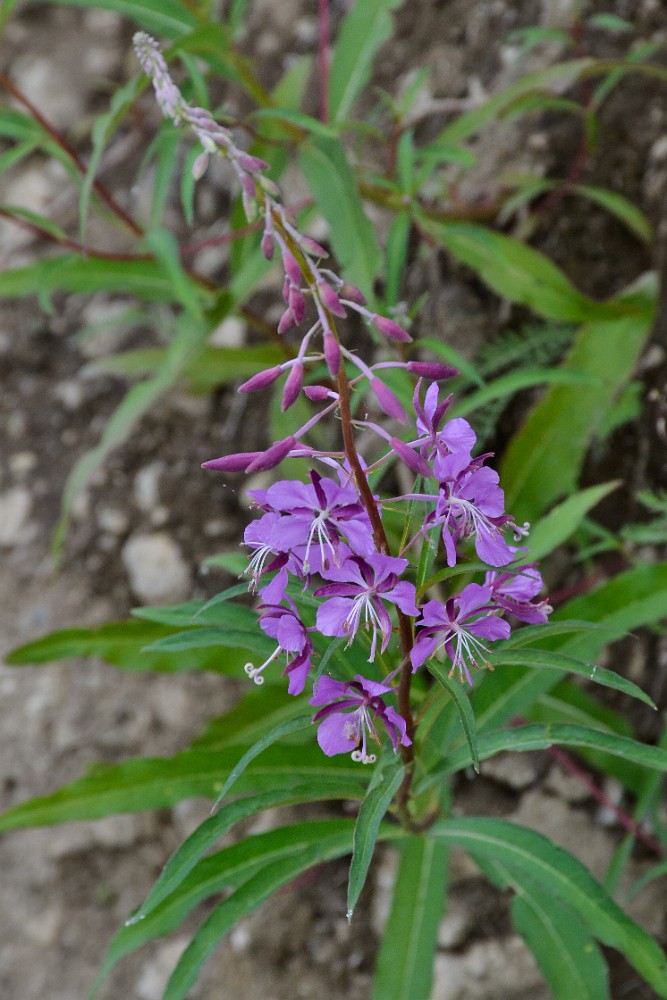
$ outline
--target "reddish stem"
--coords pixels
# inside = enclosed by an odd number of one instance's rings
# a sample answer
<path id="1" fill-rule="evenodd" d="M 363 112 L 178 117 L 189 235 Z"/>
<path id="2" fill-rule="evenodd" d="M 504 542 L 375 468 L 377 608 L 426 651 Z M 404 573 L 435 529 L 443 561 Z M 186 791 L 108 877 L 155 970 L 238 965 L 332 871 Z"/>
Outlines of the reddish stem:
<path id="1" fill-rule="evenodd" d="M 86 176 L 87 170 L 86 165 L 68 142 L 42 114 L 30 100 L 18 89 L 4 73 L 0 72 L 0 85 L 28 110 L 35 119 L 71 160 L 82 176 Z M 100 181 L 95 180 L 92 185 L 95 192 L 98 196 L 117 217 L 137 236 L 143 236 L 143 230 L 115 200 Z"/>

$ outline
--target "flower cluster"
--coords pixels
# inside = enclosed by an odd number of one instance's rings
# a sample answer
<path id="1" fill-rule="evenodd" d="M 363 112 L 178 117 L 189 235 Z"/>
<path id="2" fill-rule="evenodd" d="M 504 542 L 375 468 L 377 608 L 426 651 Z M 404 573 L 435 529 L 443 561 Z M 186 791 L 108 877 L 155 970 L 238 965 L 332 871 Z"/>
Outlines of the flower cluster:
<path id="1" fill-rule="evenodd" d="M 414 728 L 409 700 L 410 676 L 436 656 L 449 664 L 450 672 L 472 685 L 474 668 L 489 666 L 489 644 L 511 635 L 509 617 L 528 623 L 545 622 L 551 609 L 539 596 L 543 582 L 535 565 L 525 563 L 524 539 L 528 525 L 518 526 L 507 513 L 497 473 L 486 464 L 489 454 L 475 455 L 476 433 L 465 419 L 448 416 L 452 396 L 441 399 L 439 383 L 456 373 L 440 362 L 392 360 L 369 365 L 341 342 L 336 323 L 352 311 L 362 315 L 389 341 L 405 344 L 412 338 L 393 320 L 368 310 L 361 291 L 321 265 L 327 250 L 299 231 L 295 221 L 278 199 L 279 191 L 263 174 L 267 164 L 237 148 L 229 133 L 203 109 L 189 106 L 174 85 L 155 41 L 141 32 L 134 41 L 142 66 L 152 79 L 160 106 L 175 124 L 190 127 L 204 149 L 194 168 L 200 177 L 211 153 L 224 155 L 238 175 L 248 218 L 263 217 L 262 253 L 270 260 L 278 253 L 284 274 L 283 295 L 285 307 L 277 329 L 281 335 L 300 326 L 313 313 L 295 357 L 253 376 L 238 388 L 241 393 L 264 390 L 285 375 L 281 408 L 288 409 L 302 393 L 319 409 L 288 437 L 260 451 L 229 454 L 204 463 L 209 470 L 250 473 L 273 468 L 288 456 L 308 459 L 307 480 L 280 480 L 267 488 L 248 491 L 258 515 L 245 530 L 250 591 L 259 595 L 259 626 L 277 645 L 261 666 L 246 665 L 248 676 L 261 685 L 267 667 L 282 658 L 290 695 L 302 694 L 311 675 L 315 675 L 312 697 L 320 747 L 328 755 L 352 751 L 353 759 L 370 764 L 369 740 L 380 746 L 383 729 L 394 751 L 410 752 Z M 378 373 L 397 366 L 417 376 L 412 402 L 415 433 L 406 440 L 366 417 L 353 416 L 350 393 L 367 390 L 389 418 L 407 423 L 406 401 L 398 398 Z M 441 594 L 421 598 L 409 558 L 425 544 L 440 543 L 448 568 L 477 556 L 467 567 L 481 579 L 454 591 L 453 576 Z M 317 636 L 362 643 L 375 676 L 338 679 L 314 671 Z M 388 498 L 373 494 L 368 475 L 399 459 L 416 476 L 415 491 Z M 401 505 L 418 512 L 419 530 L 393 554 L 385 530 L 384 511 Z M 339 452 L 316 449 L 307 442 L 315 423 L 334 414 L 340 418 L 344 446 Z M 380 444 L 368 466 L 356 447 L 360 429 Z M 330 377 L 327 384 L 308 384 L 306 366 L 324 363 Z M 396 635 L 400 646 L 394 670 L 385 665 Z M 398 694 L 398 710 L 387 702 Z"/>

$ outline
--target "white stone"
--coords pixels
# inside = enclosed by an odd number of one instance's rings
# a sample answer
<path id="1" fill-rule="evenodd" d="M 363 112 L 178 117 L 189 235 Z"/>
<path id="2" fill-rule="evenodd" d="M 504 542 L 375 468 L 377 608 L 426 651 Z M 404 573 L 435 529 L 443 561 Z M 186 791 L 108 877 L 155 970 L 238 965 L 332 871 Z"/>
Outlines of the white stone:
<path id="1" fill-rule="evenodd" d="M 97 513 L 97 522 L 100 529 L 113 535 L 121 535 L 127 531 L 129 526 L 129 519 L 126 513 L 120 509 L 109 507 L 103 507 Z"/>
<path id="2" fill-rule="evenodd" d="M 21 451 L 11 455 L 9 461 L 9 467 L 12 474 L 20 479 L 25 476 L 34 469 L 38 461 L 37 455 L 33 452 L 27 451 Z"/>
<path id="3" fill-rule="evenodd" d="M 17 486 L 10 489 L 0 495 L 0 547 L 8 548 L 28 540 L 29 530 L 29 520 L 32 504 L 31 494 L 26 488 Z"/>
<path id="4" fill-rule="evenodd" d="M 179 602 L 187 598 L 190 588 L 190 572 L 178 546 L 164 531 L 151 534 L 138 534 L 129 539 L 123 547 L 122 556 L 129 578 L 132 590 L 138 599 L 149 604 L 166 604 Z"/>
<path id="5" fill-rule="evenodd" d="M 242 346 L 245 340 L 246 322 L 236 317 L 228 317 L 220 323 L 210 336 L 209 340 L 209 344 L 216 347 L 237 347 Z"/>
<path id="6" fill-rule="evenodd" d="M 136 984 L 136 995 L 139 1000 L 158 1000 L 162 997 L 169 978 L 181 955 L 189 943 L 189 937 L 181 936 L 160 946 L 155 957 L 146 964 Z"/>
<path id="7" fill-rule="evenodd" d="M 159 504 L 159 481 L 164 469 L 164 463 L 160 461 L 155 461 L 141 469 L 135 476 L 134 483 L 134 497 L 136 505 L 141 511 L 148 513 Z"/>

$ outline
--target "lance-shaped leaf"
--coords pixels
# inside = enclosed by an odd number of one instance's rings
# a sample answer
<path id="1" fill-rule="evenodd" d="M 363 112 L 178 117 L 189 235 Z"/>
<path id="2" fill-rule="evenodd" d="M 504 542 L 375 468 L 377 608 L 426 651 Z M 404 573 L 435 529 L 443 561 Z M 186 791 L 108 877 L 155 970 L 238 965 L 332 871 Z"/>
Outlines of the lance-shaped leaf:
<path id="1" fill-rule="evenodd" d="M 412 836 L 401 845 L 399 867 L 393 894 L 391 912 L 382 936 L 372 1000 L 422 1000 L 431 994 L 434 954 L 437 944 L 437 934 L 445 903 L 448 853 L 446 846 L 421 836 Z"/>
<path id="2" fill-rule="evenodd" d="M 593 877 L 581 862 L 540 834 L 502 820 L 476 818 L 443 820 L 434 825 L 427 834 L 442 843 L 459 846 L 472 855 L 505 865 L 517 879 L 523 873 L 566 906 L 574 910 L 579 919 L 593 936 L 603 944 L 619 950 L 662 998 L 667 998 L 667 958 L 655 940 L 624 912 L 607 892 Z"/>
<path id="3" fill-rule="evenodd" d="M 348 882 L 347 912 L 348 920 L 351 920 L 354 908 L 364 885 L 374 850 L 380 825 L 403 779 L 404 769 L 399 758 L 392 758 L 385 753 L 375 770 L 367 793 L 361 805 L 355 826 L 353 842 L 353 852 Z"/>

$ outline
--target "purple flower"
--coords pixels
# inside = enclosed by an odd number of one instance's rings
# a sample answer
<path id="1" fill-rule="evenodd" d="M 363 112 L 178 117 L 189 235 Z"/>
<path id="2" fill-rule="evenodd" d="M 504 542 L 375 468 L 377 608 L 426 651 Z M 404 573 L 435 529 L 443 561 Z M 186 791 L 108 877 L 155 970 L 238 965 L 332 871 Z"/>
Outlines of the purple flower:
<path id="1" fill-rule="evenodd" d="M 281 653 L 286 653 L 286 665 L 282 675 L 289 677 L 288 692 L 294 695 L 300 694 L 304 688 L 307 675 L 311 667 L 310 657 L 313 647 L 307 629 L 300 620 L 295 605 L 288 599 L 290 607 L 286 608 L 276 605 L 263 605 L 259 625 L 266 634 L 277 641 L 277 647 L 262 665 L 255 667 L 251 662 L 245 665 L 245 672 L 257 684 L 263 684 L 264 680 L 262 673 L 266 667 L 277 659 Z"/>
<path id="2" fill-rule="evenodd" d="M 340 561 L 338 553 L 341 540 L 344 536 L 352 552 L 364 555 L 372 553 L 374 549 L 372 530 L 368 516 L 353 487 L 340 485 L 312 470 L 310 474 L 311 484 L 286 480 L 274 484 L 266 490 L 252 490 L 248 493 L 262 508 L 285 514 L 273 535 L 280 539 L 280 551 L 294 550 L 305 546 L 303 553 L 304 573 L 309 571 L 311 547 L 318 546 L 322 566 L 326 566 L 330 559 L 335 564 Z"/>
<path id="3" fill-rule="evenodd" d="M 382 696 L 393 690 L 386 685 L 368 680 L 357 674 L 350 682 L 339 682 L 325 675 L 320 678 L 314 695 L 310 700 L 310 705 L 324 705 L 313 717 L 313 722 L 320 722 L 317 737 L 320 747 L 327 756 L 352 752 L 352 760 L 364 763 L 374 763 L 376 755 L 368 752 L 367 741 L 369 737 L 379 746 L 381 741 L 377 730 L 378 721 L 383 725 L 396 753 L 399 743 L 407 747 L 412 743 L 406 733 L 406 722 L 393 707 L 387 706 Z"/>
<path id="4" fill-rule="evenodd" d="M 329 597 L 318 609 L 316 622 L 319 632 L 329 636 L 349 636 L 350 643 L 361 625 L 372 632 L 369 662 L 373 661 L 376 651 L 378 632 L 382 635 L 381 651 L 386 650 L 392 631 L 391 619 L 384 602 L 393 603 L 407 615 L 415 616 L 419 613 L 415 603 L 415 586 L 407 581 L 399 581 L 399 576 L 407 566 L 407 560 L 375 553 L 364 558 L 355 555 L 347 559 L 340 568 L 334 567 L 320 571 L 323 577 L 334 582 L 325 584 L 315 592 L 315 597 Z"/>
<path id="5" fill-rule="evenodd" d="M 481 640 L 493 641 L 510 637 L 510 625 L 493 613 L 494 607 L 491 588 L 472 583 L 466 586 L 460 594 L 449 598 L 444 605 L 434 600 L 427 603 L 422 610 L 422 618 L 417 624 L 417 637 L 411 653 L 411 662 L 415 670 L 443 646 L 452 663 L 450 675 L 457 669 L 461 678 L 472 684 L 469 666 L 478 667 L 480 661 L 488 667 L 488 650 Z"/>
<path id="6" fill-rule="evenodd" d="M 510 570 L 500 573 L 496 571 L 487 572 L 485 579 L 485 586 L 489 587 L 495 604 L 521 621 L 531 624 L 546 623 L 552 610 L 547 600 L 532 601 L 543 588 L 542 576 L 534 565 L 528 565 L 514 571 Z"/>
<path id="7" fill-rule="evenodd" d="M 445 457 L 437 456 L 433 469 L 440 482 L 440 493 L 435 509 L 425 520 L 426 529 L 440 523 L 447 557 L 447 563 L 450 567 L 456 565 L 458 541 L 470 537 L 474 537 L 476 553 L 481 560 L 495 567 L 504 566 L 513 560 L 516 551 L 505 541 L 501 528 L 510 520 L 504 513 L 504 491 L 498 486 L 499 479 L 498 474 L 490 468 L 481 466 L 482 458 L 469 461 L 463 469 L 459 468 L 461 461 L 465 462 L 466 457 L 462 452 Z"/>

